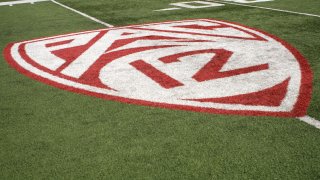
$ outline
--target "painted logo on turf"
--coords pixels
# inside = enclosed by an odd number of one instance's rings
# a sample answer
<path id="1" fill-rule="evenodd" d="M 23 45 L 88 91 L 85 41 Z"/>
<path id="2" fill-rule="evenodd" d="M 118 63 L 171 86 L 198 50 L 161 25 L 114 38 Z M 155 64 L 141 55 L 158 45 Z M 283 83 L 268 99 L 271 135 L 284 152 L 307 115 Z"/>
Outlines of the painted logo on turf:
<path id="1" fill-rule="evenodd" d="M 102 98 L 129 103 L 177 109 L 224 114 L 287 116 L 297 117 L 305 115 L 311 94 L 312 74 L 306 61 L 297 51 L 285 42 L 271 35 L 244 26 L 215 20 L 199 19 L 197 20 L 190 20 L 139 25 L 90 31 L 45 38 L 10 44 L 5 51 L 6 59 L 19 71 L 40 81 L 69 91 L 78 92 Z"/>

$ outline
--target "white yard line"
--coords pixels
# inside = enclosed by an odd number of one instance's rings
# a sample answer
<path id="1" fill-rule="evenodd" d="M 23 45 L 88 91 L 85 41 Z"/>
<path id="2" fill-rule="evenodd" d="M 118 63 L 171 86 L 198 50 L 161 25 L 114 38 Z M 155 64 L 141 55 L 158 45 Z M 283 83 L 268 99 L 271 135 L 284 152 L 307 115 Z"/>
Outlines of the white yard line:
<path id="1" fill-rule="evenodd" d="M 165 9 L 153 10 L 154 11 L 166 11 L 175 10 L 182 9 L 180 8 L 167 8 Z"/>
<path id="2" fill-rule="evenodd" d="M 88 15 L 84 13 L 74 9 L 70 7 L 58 2 L 54 0 L 19 0 L 15 1 L 5 2 L 0 2 L 0 6 L 8 6 L 6 5 L 12 6 L 18 4 L 24 4 L 28 3 L 32 4 L 36 2 L 39 2 L 50 1 L 60 6 L 72 11 L 81 15 L 91 20 L 101 24 L 107 27 L 114 27 L 113 25 L 106 23 L 98 19 Z"/>
<path id="3" fill-rule="evenodd" d="M 18 0 L 16 1 L 4 2 L 0 2 L 0 6 L 8 6 L 6 5 L 12 6 L 18 4 L 25 4 L 29 3 L 32 4 L 36 2 L 41 2 L 48 1 L 50 0 Z"/>
<path id="4" fill-rule="evenodd" d="M 250 7 L 260 9 L 268 10 L 273 11 L 284 12 L 294 14 L 309 16 L 316 17 L 320 18 L 320 15 L 313 14 L 307 13 L 298 12 L 286 10 L 279 9 L 273 8 L 264 7 L 252 5 L 242 4 L 230 2 L 222 1 L 210 0 L 206 0 L 208 1 L 220 3 L 227 4 L 235 5 L 239 6 Z"/>
<path id="5" fill-rule="evenodd" d="M 106 23 L 98 19 L 88 15 L 84 13 L 70 7 L 58 2 L 54 0 L 52 0 L 50 1 L 60 6 L 72 11 L 81 15 L 91 20 L 101 24 L 107 27 L 114 27 L 113 25 Z"/>
<path id="6" fill-rule="evenodd" d="M 298 117 L 299 120 L 304 122 L 317 128 L 320 129 L 320 121 L 317 120 L 307 115 L 303 117 Z"/>

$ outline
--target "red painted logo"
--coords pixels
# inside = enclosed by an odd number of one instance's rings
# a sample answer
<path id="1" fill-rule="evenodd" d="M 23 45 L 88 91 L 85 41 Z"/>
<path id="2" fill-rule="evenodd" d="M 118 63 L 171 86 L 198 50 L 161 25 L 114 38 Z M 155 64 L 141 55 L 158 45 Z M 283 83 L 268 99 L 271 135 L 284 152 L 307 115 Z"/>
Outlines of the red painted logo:
<path id="1" fill-rule="evenodd" d="M 39 39 L 10 44 L 5 50 L 5 56 L 9 63 L 22 73 L 47 84 L 74 92 L 82 93 L 110 100 L 143 105 L 223 114 L 258 115 L 296 117 L 305 115 L 311 97 L 312 85 L 312 73 L 307 62 L 298 51 L 285 42 L 274 36 L 241 25 L 215 20 L 200 19 L 180 21 L 157 23 L 96 30 Z"/>

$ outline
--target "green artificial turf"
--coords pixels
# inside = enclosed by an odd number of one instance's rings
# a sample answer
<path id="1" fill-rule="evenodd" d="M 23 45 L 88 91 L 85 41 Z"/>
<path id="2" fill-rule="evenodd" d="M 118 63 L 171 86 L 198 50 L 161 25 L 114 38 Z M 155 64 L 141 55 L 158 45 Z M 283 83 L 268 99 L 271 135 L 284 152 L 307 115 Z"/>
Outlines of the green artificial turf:
<path id="1" fill-rule="evenodd" d="M 64 91 L 33 80 L 19 73 L 8 65 L 2 55 L 0 58 L 0 179 L 171 179 L 320 179 L 320 130 L 301 122 L 294 118 L 252 117 L 208 114 L 131 105 L 96 98 Z M 308 114 L 320 120 L 320 81 L 319 50 L 320 18 L 310 17 L 229 5 L 223 7 L 192 10 L 185 10 L 162 12 L 153 12 L 154 9 L 168 8 L 167 4 L 175 1 L 139 0 L 93 0 L 89 1 L 71 0 L 62 0 L 68 5 L 116 26 L 149 22 L 156 22 L 197 18 L 213 18 L 235 22 L 263 30 L 282 38 L 293 45 L 308 59 L 314 74 L 314 92 Z M 1 51 L 8 43 L 42 37 L 93 29 L 103 28 L 103 26 L 49 2 L 44 2 L 32 5 L 0 6 L 0 47 Z M 302 3 L 298 0 L 285 0 L 258 4 L 265 6 L 284 8 L 294 10 L 298 4 L 302 11 L 308 9 L 308 3 Z M 309 0 L 312 7 L 308 10 L 315 13 L 320 7 L 316 0 Z"/>

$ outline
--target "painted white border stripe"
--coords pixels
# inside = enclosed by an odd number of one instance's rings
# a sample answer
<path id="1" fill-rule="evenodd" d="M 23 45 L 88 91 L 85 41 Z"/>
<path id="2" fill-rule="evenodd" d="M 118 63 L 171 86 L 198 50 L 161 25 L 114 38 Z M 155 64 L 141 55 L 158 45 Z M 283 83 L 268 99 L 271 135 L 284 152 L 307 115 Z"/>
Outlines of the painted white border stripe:
<path id="1" fill-rule="evenodd" d="M 107 27 L 114 27 L 113 25 L 106 23 L 98 19 L 88 15 L 84 13 L 74 9 L 70 7 L 58 2 L 54 0 L 52 0 L 50 1 L 60 6 L 72 11 L 81 15 L 91 20 L 101 24 Z"/>
<path id="2" fill-rule="evenodd" d="M 273 8 L 264 7 L 251 5 L 243 4 L 228 2 L 222 1 L 210 0 L 206 0 L 209 1 L 216 2 L 225 4 L 229 4 L 233 5 L 242 6 L 255 8 L 269 10 L 273 11 L 284 12 L 294 14 L 303 15 L 307 16 L 318 17 L 320 18 L 320 15 L 305 13 L 292 11 L 279 9 Z"/>
<path id="3" fill-rule="evenodd" d="M 154 11 L 166 11 L 175 10 L 182 9 L 180 8 L 167 8 L 165 9 L 153 10 Z"/>
<path id="4" fill-rule="evenodd" d="M 16 1 L 4 2 L 0 2 L 0 6 L 5 6 L 9 5 L 10 6 L 18 4 L 25 4 L 29 3 L 32 4 L 36 2 L 41 2 L 48 1 L 50 0 L 18 0 Z"/>
<path id="5" fill-rule="evenodd" d="M 317 120 L 307 115 L 303 117 L 298 117 L 299 120 L 304 122 L 317 128 L 320 129 L 320 121 Z"/>

